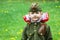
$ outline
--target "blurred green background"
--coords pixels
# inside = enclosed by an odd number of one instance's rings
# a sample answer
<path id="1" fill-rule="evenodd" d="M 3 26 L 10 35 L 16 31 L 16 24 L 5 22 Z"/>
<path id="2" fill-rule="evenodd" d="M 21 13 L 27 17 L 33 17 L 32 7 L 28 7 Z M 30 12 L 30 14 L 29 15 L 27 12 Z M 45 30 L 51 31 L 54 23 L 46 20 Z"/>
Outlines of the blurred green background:
<path id="1" fill-rule="evenodd" d="M 51 29 L 53 40 L 60 40 L 60 1 L 58 0 L 51 0 L 53 1 L 49 0 L 0 0 L 0 40 L 21 40 L 21 36 L 24 28 L 26 25 L 26 24 L 23 19 L 23 16 L 28 13 L 30 6 L 32 2 L 38 2 L 39 3 L 41 8 L 42 8 L 43 12 L 48 12 L 50 17 L 49 21 L 47 22 L 48 26 L 49 24 Z"/>

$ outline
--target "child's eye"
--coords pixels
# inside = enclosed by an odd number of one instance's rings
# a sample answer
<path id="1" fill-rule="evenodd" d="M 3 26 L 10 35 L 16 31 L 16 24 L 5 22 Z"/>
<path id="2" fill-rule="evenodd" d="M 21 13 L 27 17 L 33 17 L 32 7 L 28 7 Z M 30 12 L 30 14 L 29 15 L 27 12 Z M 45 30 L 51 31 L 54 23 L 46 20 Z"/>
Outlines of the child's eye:
<path id="1" fill-rule="evenodd" d="M 38 14 L 40 13 L 35 13 Z"/>
<path id="2" fill-rule="evenodd" d="M 39 14 L 37 11 L 36 14 Z"/>
<path id="3" fill-rule="evenodd" d="M 31 14 L 33 14 L 32 12 Z"/>
<path id="4" fill-rule="evenodd" d="M 33 14 L 34 14 L 34 12 L 30 13 Z"/>

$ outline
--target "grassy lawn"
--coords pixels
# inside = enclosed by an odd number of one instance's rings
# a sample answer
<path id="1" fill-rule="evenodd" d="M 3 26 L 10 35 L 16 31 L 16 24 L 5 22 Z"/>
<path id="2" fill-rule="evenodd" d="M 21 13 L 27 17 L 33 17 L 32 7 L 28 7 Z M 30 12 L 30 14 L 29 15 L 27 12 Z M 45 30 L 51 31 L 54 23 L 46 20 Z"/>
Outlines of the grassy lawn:
<path id="1" fill-rule="evenodd" d="M 24 28 L 26 24 L 23 19 L 23 15 L 27 14 L 29 10 L 29 8 L 31 4 L 31 2 L 25 2 L 27 1 L 23 2 L 15 1 L 14 2 L 10 1 L 2 1 L 4 2 L 0 2 L 0 40 L 21 40 L 21 36 Z M 49 24 L 51 29 L 53 40 L 60 40 L 60 3 L 58 2 L 54 2 L 50 1 L 52 2 L 46 2 L 42 3 L 44 2 L 39 2 L 40 5 L 43 11 L 44 12 L 48 12 L 50 17 L 49 21 L 47 22 L 48 26 Z"/>

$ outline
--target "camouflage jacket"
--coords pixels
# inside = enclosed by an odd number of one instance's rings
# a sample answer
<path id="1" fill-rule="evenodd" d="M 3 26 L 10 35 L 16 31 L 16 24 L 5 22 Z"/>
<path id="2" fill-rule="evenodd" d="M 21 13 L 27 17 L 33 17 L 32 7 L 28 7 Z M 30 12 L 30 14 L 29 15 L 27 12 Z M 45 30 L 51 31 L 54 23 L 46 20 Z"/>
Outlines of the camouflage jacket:
<path id="1" fill-rule="evenodd" d="M 46 30 L 45 35 L 40 35 L 42 34 L 38 32 L 40 27 L 41 27 L 41 23 L 30 23 L 32 24 L 27 24 L 27 25 L 24 30 L 22 34 L 22 39 L 20 40 L 52 40 L 52 35 L 51 34 L 50 27 L 46 25 Z"/>

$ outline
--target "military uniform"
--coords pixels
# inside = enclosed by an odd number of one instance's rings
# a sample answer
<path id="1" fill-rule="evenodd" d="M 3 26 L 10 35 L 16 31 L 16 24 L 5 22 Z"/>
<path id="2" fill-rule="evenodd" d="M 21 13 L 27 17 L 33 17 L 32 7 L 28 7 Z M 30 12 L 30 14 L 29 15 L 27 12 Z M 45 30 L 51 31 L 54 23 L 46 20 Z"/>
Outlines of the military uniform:
<path id="1" fill-rule="evenodd" d="M 27 25 L 24 30 L 22 35 L 22 39 L 20 40 L 52 40 L 51 31 L 50 32 L 50 27 L 46 25 L 46 31 L 44 35 L 41 35 L 43 34 L 38 32 L 40 27 L 41 27 L 41 23 L 39 22 L 36 23 L 32 23 L 28 24 Z"/>

